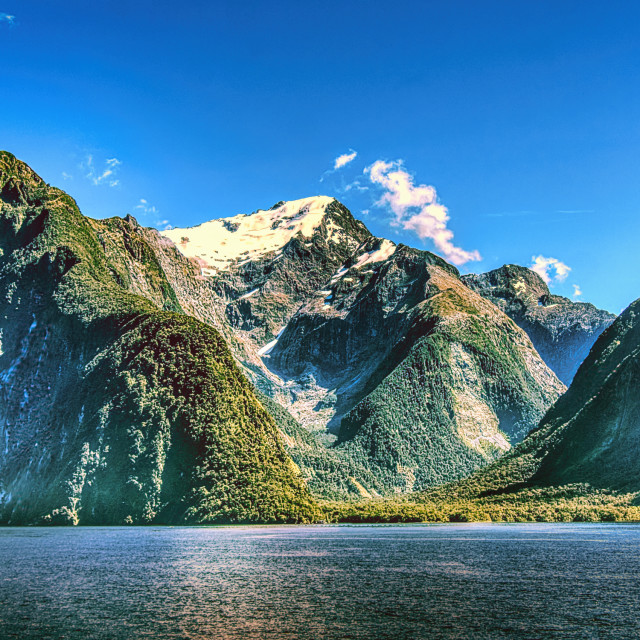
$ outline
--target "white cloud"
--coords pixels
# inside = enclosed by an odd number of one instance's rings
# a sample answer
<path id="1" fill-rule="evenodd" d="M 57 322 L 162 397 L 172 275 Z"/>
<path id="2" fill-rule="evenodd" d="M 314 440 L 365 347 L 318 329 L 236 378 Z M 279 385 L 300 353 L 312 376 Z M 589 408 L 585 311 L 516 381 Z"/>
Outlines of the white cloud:
<path id="1" fill-rule="evenodd" d="M 119 184 L 119 180 L 114 176 L 121 163 L 116 157 L 105 160 L 104 167 L 101 171 L 97 169 L 94 163 L 92 155 L 88 155 L 85 161 L 81 166 L 82 169 L 86 171 L 86 177 L 95 185 L 107 184 L 111 187 L 115 187 Z"/>
<path id="2" fill-rule="evenodd" d="M 5 22 L 11 25 L 15 24 L 15 17 L 16 16 L 10 15 L 4 12 L 0 12 L 0 22 Z"/>
<path id="3" fill-rule="evenodd" d="M 571 269 L 568 265 L 555 258 L 539 255 L 532 257 L 532 263 L 530 268 L 539 275 L 548 285 L 554 282 L 563 282 L 567 277 Z"/>
<path id="4" fill-rule="evenodd" d="M 152 216 L 156 218 L 152 223 L 157 229 L 164 230 L 172 229 L 172 226 L 167 219 L 160 219 L 158 216 L 159 212 L 157 208 L 149 203 L 146 199 L 142 198 L 138 201 L 140 202 L 134 208 L 134 210 L 138 210 L 145 216 Z"/>
<path id="5" fill-rule="evenodd" d="M 68 173 L 63 171 L 62 174 L 63 179 L 66 180 L 72 179 L 73 177 L 72 175 Z"/>
<path id="6" fill-rule="evenodd" d="M 334 171 L 341 168 L 354 160 L 357 155 L 357 151 L 350 150 L 350 153 L 343 154 L 337 157 L 334 162 Z"/>
<path id="7" fill-rule="evenodd" d="M 573 284 L 574 293 L 573 294 L 573 298 L 577 298 L 581 296 L 582 296 L 582 292 L 580 286 L 576 284 Z"/>
<path id="8" fill-rule="evenodd" d="M 359 191 L 361 192 L 369 190 L 369 186 L 363 186 L 359 180 L 354 180 L 353 182 L 346 185 L 341 191 L 346 192 L 353 190 Z"/>
<path id="9" fill-rule="evenodd" d="M 448 209 L 438 201 L 435 187 L 423 184 L 414 186 L 414 179 L 403 167 L 402 162 L 386 162 L 379 160 L 364 170 L 369 175 L 371 182 L 380 186 L 385 190 L 377 205 L 389 207 L 395 216 L 394 224 L 414 232 L 422 239 L 430 238 L 434 243 L 437 250 L 449 261 L 457 265 L 462 265 L 467 262 L 481 260 L 478 250 L 468 251 L 456 246 L 453 242 L 454 233 L 447 226 L 450 218 Z"/>
<path id="10" fill-rule="evenodd" d="M 133 208 L 141 210 L 145 213 L 154 215 L 158 213 L 158 211 L 156 207 L 149 204 L 149 202 L 145 199 L 141 198 L 138 202 L 140 203 Z"/>

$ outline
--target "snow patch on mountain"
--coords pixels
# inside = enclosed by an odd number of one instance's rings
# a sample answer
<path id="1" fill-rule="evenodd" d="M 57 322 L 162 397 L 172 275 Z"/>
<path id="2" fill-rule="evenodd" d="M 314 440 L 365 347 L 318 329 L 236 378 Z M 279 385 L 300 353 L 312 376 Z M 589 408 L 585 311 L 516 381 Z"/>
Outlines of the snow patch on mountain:
<path id="1" fill-rule="evenodd" d="M 293 238 L 299 234 L 309 239 L 325 217 L 327 206 L 335 199 L 327 196 L 316 196 L 287 202 L 267 211 L 259 210 L 252 214 L 243 214 L 232 217 L 212 220 L 195 227 L 166 230 L 160 233 L 174 242 L 179 251 L 187 257 L 195 259 L 200 265 L 203 275 L 213 275 L 219 271 L 223 271 L 234 265 L 243 264 L 260 258 L 269 253 L 280 250 Z"/>
<path id="2" fill-rule="evenodd" d="M 367 264 L 371 264 L 384 261 L 391 257 L 395 252 L 397 247 L 393 242 L 386 239 L 383 239 L 380 244 L 379 248 L 375 250 L 366 252 L 359 256 L 358 257 L 356 262 L 352 268 L 360 268 Z"/>
<path id="3" fill-rule="evenodd" d="M 254 295 L 259 292 L 259 288 L 256 288 L 251 291 L 240 296 L 238 299 L 239 300 L 245 299 L 250 297 Z"/>
<path id="4" fill-rule="evenodd" d="M 280 337 L 284 331 L 286 327 L 285 325 L 278 333 L 275 339 L 269 342 L 262 347 L 257 351 L 258 355 L 262 357 L 270 354 L 277 344 Z"/>
<path id="5" fill-rule="evenodd" d="M 391 241 L 384 239 L 379 239 L 376 248 L 363 251 L 362 253 L 356 252 L 355 256 L 348 262 L 342 265 L 338 271 L 333 275 L 329 283 L 331 285 L 336 284 L 339 280 L 345 276 L 350 269 L 360 269 L 366 265 L 372 265 L 376 263 L 384 262 L 393 256 L 397 249 L 397 245 Z"/>

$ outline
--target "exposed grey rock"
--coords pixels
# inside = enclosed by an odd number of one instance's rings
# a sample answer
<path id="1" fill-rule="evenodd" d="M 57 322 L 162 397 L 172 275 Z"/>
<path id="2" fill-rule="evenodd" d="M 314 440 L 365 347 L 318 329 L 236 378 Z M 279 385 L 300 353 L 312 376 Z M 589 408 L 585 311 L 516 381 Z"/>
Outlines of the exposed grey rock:
<path id="1" fill-rule="evenodd" d="M 467 286 L 492 302 L 516 322 L 528 335 L 541 356 L 547 364 L 566 385 L 570 384 L 576 372 L 599 335 L 614 321 L 615 315 L 584 302 L 574 302 L 567 298 L 551 294 L 547 285 L 538 274 L 528 268 L 515 265 L 506 265 L 498 269 L 482 274 L 465 275 L 461 278 Z"/>

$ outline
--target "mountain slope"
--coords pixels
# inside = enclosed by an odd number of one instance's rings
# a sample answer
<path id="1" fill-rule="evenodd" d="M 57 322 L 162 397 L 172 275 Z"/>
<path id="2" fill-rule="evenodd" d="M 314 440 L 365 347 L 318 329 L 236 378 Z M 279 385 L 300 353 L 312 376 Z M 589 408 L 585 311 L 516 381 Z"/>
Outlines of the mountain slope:
<path id="1" fill-rule="evenodd" d="M 615 319 L 615 315 L 597 308 L 590 303 L 574 302 L 564 297 L 551 294 L 547 285 L 538 274 L 528 268 L 515 265 L 506 265 L 500 268 L 480 275 L 473 274 L 462 276 L 463 283 L 492 302 L 510 317 L 527 333 L 538 352 L 546 363 L 565 384 L 569 385 L 583 360 L 598 337 Z"/>
<path id="2" fill-rule="evenodd" d="M 151 246 L 129 231 L 130 221 L 92 221 L 82 216 L 70 196 L 45 184 L 31 169 L 4 151 L 0 155 L 0 394 L 0 522 L 15 524 L 47 522 L 93 524 L 164 522 L 302 521 L 315 517 L 316 510 L 283 447 L 274 422 L 257 400 L 216 330 L 178 312 L 180 305 Z"/>
<path id="3" fill-rule="evenodd" d="M 640 491 L 640 460 L 637 453 L 640 449 L 640 398 L 637 393 L 640 386 L 640 299 L 629 306 L 601 336 L 578 372 L 567 394 L 554 405 L 541 424 L 541 431 L 548 432 L 553 446 L 536 475 L 536 479 L 548 483 L 586 482 L 594 486 L 633 491 Z"/>
<path id="4" fill-rule="evenodd" d="M 496 308 L 463 285 L 454 268 L 432 254 L 400 246 L 368 274 L 370 264 L 357 259 L 331 290 L 331 304 L 314 302 L 300 311 L 287 327 L 273 353 L 274 366 L 284 368 L 289 361 L 310 363 L 317 379 L 334 388 L 339 425 L 337 449 L 373 472 L 376 478 L 375 489 L 381 493 L 415 490 L 463 476 L 496 458 L 525 436 L 564 388 L 542 362 L 524 333 Z M 364 277 L 365 286 L 357 286 L 359 278 Z"/>
<path id="5" fill-rule="evenodd" d="M 226 320 L 236 332 L 246 340 L 264 344 L 265 340 L 273 339 L 303 302 L 325 283 L 336 268 L 349 257 L 361 242 L 370 235 L 364 225 L 353 218 L 348 210 L 333 198 L 318 196 L 279 204 L 268 210 L 211 221 L 197 227 L 164 231 L 161 235 L 172 240 L 182 254 L 200 267 L 201 282 L 208 285 L 225 305 Z M 175 282 L 175 289 L 181 290 L 180 282 Z"/>
<path id="6" fill-rule="evenodd" d="M 595 490 L 640 492 L 640 462 L 637 453 L 640 443 L 640 402 L 637 393 L 640 382 L 640 299 L 629 306 L 597 340 L 588 357 L 579 369 L 569 389 L 546 414 L 539 427 L 518 446 L 497 462 L 456 485 L 437 490 L 432 495 L 467 498 L 518 495 L 525 501 L 532 491 L 550 491 L 544 488 L 561 487 L 563 492 L 586 493 Z"/>
<path id="7" fill-rule="evenodd" d="M 380 496 L 374 488 L 378 484 L 374 473 L 356 460 L 356 456 L 351 456 L 342 451 L 324 446 L 316 436 L 303 427 L 280 405 L 272 399 L 258 392 L 258 396 L 262 404 L 274 418 L 279 427 L 289 454 L 296 464 L 311 493 L 316 496 L 328 500 L 341 500 L 353 498 L 374 498 Z"/>

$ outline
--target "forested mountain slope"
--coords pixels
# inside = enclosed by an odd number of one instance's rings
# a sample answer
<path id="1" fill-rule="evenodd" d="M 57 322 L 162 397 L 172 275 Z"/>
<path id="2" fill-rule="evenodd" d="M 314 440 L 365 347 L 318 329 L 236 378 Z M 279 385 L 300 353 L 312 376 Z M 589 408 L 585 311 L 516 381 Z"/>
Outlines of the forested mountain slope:
<path id="1" fill-rule="evenodd" d="M 586 360 L 579 369 L 568 391 L 551 407 L 537 429 L 518 446 L 495 463 L 461 482 L 436 491 L 433 495 L 475 499 L 490 496 L 520 495 L 520 501 L 526 501 L 534 492 L 556 487 L 570 487 L 566 491 L 581 493 L 598 490 L 632 493 L 640 491 L 640 400 L 637 392 L 640 387 L 640 300 L 636 300 L 599 337 Z"/>

